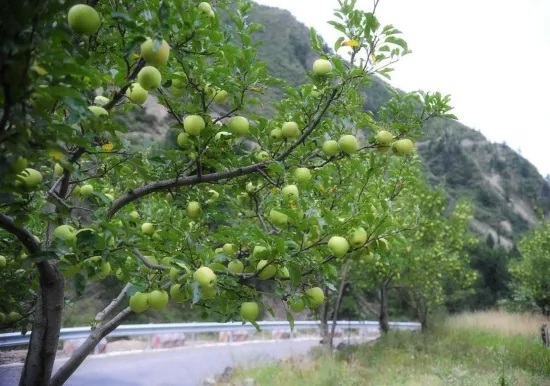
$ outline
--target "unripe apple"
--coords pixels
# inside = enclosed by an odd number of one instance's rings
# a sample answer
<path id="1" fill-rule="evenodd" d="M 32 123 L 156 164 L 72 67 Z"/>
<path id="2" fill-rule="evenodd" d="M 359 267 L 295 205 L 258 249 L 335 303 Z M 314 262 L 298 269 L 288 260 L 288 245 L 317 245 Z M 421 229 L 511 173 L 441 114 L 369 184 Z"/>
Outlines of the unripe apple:
<path id="1" fill-rule="evenodd" d="M 284 199 L 288 201 L 292 202 L 297 200 L 299 196 L 299 191 L 296 185 L 286 185 L 282 190 L 282 194 Z"/>
<path id="2" fill-rule="evenodd" d="M 378 144 L 382 145 L 383 146 L 389 146 L 391 143 L 393 139 L 393 135 L 389 132 L 385 130 L 381 130 L 376 136 L 375 138 Z"/>
<path id="3" fill-rule="evenodd" d="M 154 42 L 151 38 L 147 38 L 147 40 L 141 44 L 141 54 L 146 63 L 156 67 L 164 65 L 168 62 L 170 52 L 170 48 L 167 42 L 164 39 L 156 51 L 155 48 Z"/>
<path id="4" fill-rule="evenodd" d="M 358 227 L 353 230 L 350 240 L 352 247 L 357 248 L 362 246 L 366 243 L 368 236 L 368 235 L 365 229 L 361 227 Z"/>
<path id="5" fill-rule="evenodd" d="M 210 195 L 210 198 L 205 202 L 208 204 L 210 204 L 219 200 L 220 194 L 215 190 L 211 189 L 207 191 Z"/>
<path id="6" fill-rule="evenodd" d="M 64 170 L 62 166 L 58 163 L 57 162 L 54 166 L 54 176 L 57 177 L 61 176 L 62 175 Z"/>
<path id="7" fill-rule="evenodd" d="M 280 140 L 284 138 L 283 134 L 282 129 L 278 128 L 274 128 L 270 133 L 270 137 L 274 140 Z"/>
<path id="8" fill-rule="evenodd" d="M 339 139 L 338 143 L 341 150 L 346 153 L 351 154 L 355 153 L 357 151 L 358 147 L 358 142 L 355 136 L 351 135 L 344 135 Z"/>
<path id="9" fill-rule="evenodd" d="M 274 224 L 280 227 L 282 227 L 286 225 L 288 221 L 288 216 L 272 208 L 269 214 L 269 220 Z"/>
<path id="10" fill-rule="evenodd" d="M 91 35 L 96 33 L 100 26 L 101 22 L 100 17 L 97 11 L 93 8 L 87 5 L 83 4 L 77 4 L 70 8 L 68 15 L 68 22 L 70 27 L 73 32 L 80 34 L 87 35 Z"/>
<path id="11" fill-rule="evenodd" d="M 154 67 L 150 66 L 144 66 L 138 74 L 138 82 L 142 88 L 148 91 L 152 91 L 160 87 L 162 79 L 160 72 Z"/>
<path id="12" fill-rule="evenodd" d="M 13 311 L 9 313 L 8 314 L 6 318 L 8 322 L 15 322 L 21 319 L 23 317 L 17 312 Z"/>
<path id="13" fill-rule="evenodd" d="M 348 242 L 345 238 L 338 236 L 334 236 L 330 238 L 328 243 L 328 247 L 333 255 L 337 257 L 342 257 L 348 252 L 349 246 Z"/>
<path id="14" fill-rule="evenodd" d="M 88 109 L 93 112 L 96 117 L 103 116 L 107 116 L 109 115 L 108 111 L 103 108 L 104 107 L 96 106 L 89 106 Z"/>
<path id="15" fill-rule="evenodd" d="M 214 286 L 202 286 L 201 289 L 201 298 L 202 300 L 206 300 L 211 299 L 215 297 L 217 292 L 216 291 L 216 287 Z"/>
<path id="16" fill-rule="evenodd" d="M 20 180 L 21 178 L 26 189 L 33 189 L 37 187 L 42 181 L 43 178 L 41 173 L 34 169 L 30 168 L 26 168 L 24 171 L 17 175 Z"/>
<path id="17" fill-rule="evenodd" d="M 162 290 L 152 290 L 154 291 L 148 293 L 147 296 L 147 301 L 148 303 L 152 308 L 156 310 L 160 310 L 164 309 L 167 305 L 169 300 L 168 294 L 166 291 Z"/>
<path id="18" fill-rule="evenodd" d="M 88 197 L 92 195 L 94 190 L 93 186 L 89 184 L 85 184 L 80 187 L 80 196 L 84 198 Z"/>
<path id="19" fill-rule="evenodd" d="M 257 265 L 256 269 L 259 273 L 258 272 L 258 277 L 263 280 L 266 280 L 271 278 L 275 275 L 277 271 L 277 266 L 276 268 L 275 264 L 271 264 L 267 265 L 269 261 L 265 260 L 260 260 Z"/>
<path id="20" fill-rule="evenodd" d="M 238 137 L 241 137 L 245 136 L 249 134 L 249 122 L 245 117 L 239 116 L 235 116 L 230 119 L 230 120 L 228 124 L 229 129 L 231 130 L 234 135 Z"/>
<path id="21" fill-rule="evenodd" d="M 0 268 L 4 268 L 7 264 L 7 260 L 5 256 L 1 255 L 0 256 Z"/>
<path id="22" fill-rule="evenodd" d="M 257 303 L 255 302 L 243 302 L 240 309 L 240 315 L 241 317 L 244 321 L 255 322 L 259 315 L 259 307 Z"/>
<path id="23" fill-rule="evenodd" d="M 313 64 L 313 72 L 317 75 L 326 75 L 332 70 L 332 66 L 331 62 L 325 59 L 317 59 Z"/>
<path id="24" fill-rule="evenodd" d="M 269 249 L 263 246 L 256 246 L 253 248 L 252 257 L 253 258 L 263 258 L 269 256 Z"/>
<path id="25" fill-rule="evenodd" d="M 106 193 L 105 195 L 110 201 L 114 201 L 114 195 L 110 194 L 111 193 Z"/>
<path id="26" fill-rule="evenodd" d="M 392 144 L 392 149 L 396 154 L 401 155 L 406 155 L 410 154 L 413 150 L 413 144 L 411 140 L 409 139 L 400 139 Z"/>
<path id="27" fill-rule="evenodd" d="M 265 151 L 261 151 L 256 154 L 256 160 L 260 162 L 264 162 L 269 160 L 270 158 L 269 154 Z"/>
<path id="28" fill-rule="evenodd" d="M 187 216 L 191 218 L 195 218 L 199 217 L 201 210 L 200 204 L 196 201 L 192 201 L 187 204 L 186 212 Z"/>
<path id="29" fill-rule="evenodd" d="M 102 106 L 106 105 L 110 101 L 107 97 L 100 95 L 99 95 L 94 98 L 94 104 L 98 106 Z"/>
<path id="30" fill-rule="evenodd" d="M 132 83 L 127 89 L 126 92 L 126 96 L 132 101 L 137 104 L 141 105 L 145 103 L 147 99 L 148 95 L 148 91 L 143 88 L 139 83 L 135 82 L 136 83 Z"/>
<path id="31" fill-rule="evenodd" d="M 27 159 L 21 156 L 19 156 L 10 166 L 12 172 L 18 174 L 16 173 L 21 173 L 27 167 L 28 163 Z"/>
<path id="32" fill-rule="evenodd" d="M 54 231 L 53 232 L 53 238 L 55 239 L 59 239 L 64 240 L 68 242 L 72 242 L 76 241 L 76 235 L 75 230 L 72 226 L 68 225 L 59 225 L 61 226 L 56 227 Z"/>
<path id="33" fill-rule="evenodd" d="M 229 272 L 236 273 L 242 273 L 244 270 L 244 264 L 239 260 L 231 260 L 233 261 L 229 262 L 228 267 Z"/>
<path id="34" fill-rule="evenodd" d="M 215 284 L 216 280 L 216 274 L 209 267 L 205 267 L 203 266 L 196 270 L 193 275 L 194 280 L 198 282 L 201 286 L 212 286 Z"/>
<path id="35" fill-rule="evenodd" d="M 182 303 L 186 301 L 187 299 L 187 294 L 184 287 L 183 289 L 182 289 L 180 284 L 175 284 L 170 287 L 170 297 L 177 303 Z"/>
<path id="36" fill-rule="evenodd" d="M 215 13 L 214 10 L 211 10 L 208 14 L 208 15 L 210 18 L 214 18 L 215 17 Z"/>
<path id="37" fill-rule="evenodd" d="M 224 253 L 230 256 L 232 256 L 234 255 L 236 251 L 233 244 L 229 243 L 227 243 L 223 245 L 222 249 Z"/>
<path id="38" fill-rule="evenodd" d="M 171 87 L 170 88 L 170 92 L 172 96 L 178 98 L 183 96 L 184 94 L 185 96 L 186 89 L 184 88 L 178 88 L 173 86 Z"/>
<path id="39" fill-rule="evenodd" d="M 200 135 L 201 132 L 206 126 L 204 119 L 200 116 L 196 115 L 189 115 L 185 117 L 183 124 L 185 132 L 190 135 L 196 136 Z"/>
<path id="40" fill-rule="evenodd" d="M 152 223 L 146 222 L 147 223 L 143 223 L 141 227 L 142 231 L 143 234 L 148 235 L 152 235 L 154 232 L 155 231 L 154 226 Z"/>
<path id="41" fill-rule="evenodd" d="M 140 216 L 138 212 L 137 211 L 133 211 L 130 213 L 130 217 L 134 220 L 139 220 L 140 218 Z"/>
<path id="42" fill-rule="evenodd" d="M 310 288 L 305 292 L 308 298 L 310 307 L 317 307 L 323 303 L 325 299 L 325 297 L 322 289 L 318 287 L 313 287 L 311 288 Z"/>
<path id="43" fill-rule="evenodd" d="M 217 93 L 214 97 L 213 100 L 218 103 L 222 103 L 227 99 L 228 95 L 227 91 L 223 90 L 222 90 L 218 92 Z"/>
<path id="44" fill-rule="evenodd" d="M 305 303 L 301 298 L 297 298 L 296 300 L 291 298 L 288 302 L 288 304 L 292 311 L 296 312 L 297 313 L 301 312 L 305 307 Z"/>
<path id="45" fill-rule="evenodd" d="M 301 183 L 305 183 L 311 179 L 311 173 L 309 169 L 307 168 L 300 167 L 295 170 L 294 175 L 297 181 Z"/>
<path id="46" fill-rule="evenodd" d="M 297 123 L 295 122 L 285 122 L 282 126 L 282 135 L 287 138 L 297 137 L 300 133 L 300 131 Z"/>
<path id="47" fill-rule="evenodd" d="M 198 5 L 198 9 L 202 12 L 209 15 L 212 10 L 211 5 L 207 2 L 202 2 Z"/>
<path id="48" fill-rule="evenodd" d="M 177 143 L 180 148 L 187 148 L 192 143 L 190 139 L 188 134 L 183 132 L 179 134 L 177 138 Z"/>
<path id="49" fill-rule="evenodd" d="M 74 197 L 79 197 L 80 195 L 80 188 L 81 190 L 80 185 L 79 187 L 78 185 L 74 187 L 71 193 L 71 196 Z"/>
<path id="50" fill-rule="evenodd" d="M 6 315 L 4 313 L 0 312 L 0 324 L 3 324 L 4 323 L 6 319 Z"/>
<path id="51" fill-rule="evenodd" d="M 333 156 L 337 155 L 340 151 L 340 149 L 338 144 L 339 143 L 334 140 L 328 140 L 324 142 L 322 146 L 322 150 L 326 156 Z"/>
<path id="52" fill-rule="evenodd" d="M 279 269 L 277 271 L 276 277 L 287 279 L 290 277 L 290 273 L 287 267 L 283 266 L 281 267 L 279 267 Z"/>
<path id="53" fill-rule="evenodd" d="M 169 277 L 172 282 L 176 282 L 177 281 L 179 276 L 180 270 L 174 267 L 171 267 L 169 271 Z"/>

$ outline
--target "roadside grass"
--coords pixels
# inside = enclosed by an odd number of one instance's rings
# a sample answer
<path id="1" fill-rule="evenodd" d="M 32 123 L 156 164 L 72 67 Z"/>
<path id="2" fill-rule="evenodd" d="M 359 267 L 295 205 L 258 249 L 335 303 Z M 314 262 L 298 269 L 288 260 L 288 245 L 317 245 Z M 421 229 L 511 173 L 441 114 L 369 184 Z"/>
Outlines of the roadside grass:
<path id="1" fill-rule="evenodd" d="M 514 334 L 510 328 L 504 333 L 498 330 L 483 329 L 474 324 L 458 327 L 453 317 L 441 327 L 424 334 L 417 332 L 393 331 L 379 339 L 376 343 L 369 345 L 352 346 L 331 356 L 320 349 L 314 350 L 309 358 L 298 360 L 290 360 L 251 369 L 241 369 L 236 372 L 236 380 L 253 378 L 256 385 L 291 386 L 309 385 L 314 386 L 396 385 L 413 386 L 451 385 L 470 386 L 550 386 L 550 350 L 542 347 L 537 328 L 527 335 L 527 329 L 520 325 Z M 516 320 L 511 316 L 509 320 Z"/>

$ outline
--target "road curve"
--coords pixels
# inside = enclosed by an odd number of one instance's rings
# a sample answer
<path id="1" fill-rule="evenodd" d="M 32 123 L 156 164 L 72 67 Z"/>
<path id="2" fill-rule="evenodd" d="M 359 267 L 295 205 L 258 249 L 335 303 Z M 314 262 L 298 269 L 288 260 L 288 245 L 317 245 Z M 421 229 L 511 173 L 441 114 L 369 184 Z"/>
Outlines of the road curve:
<path id="1" fill-rule="evenodd" d="M 285 357 L 306 353 L 312 347 L 320 343 L 318 338 L 292 340 L 243 342 L 221 345 L 193 346 L 162 350 L 154 350 L 132 353 L 122 353 L 93 356 L 88 357 L 65 385 L 70 386 L 198 386 L 206 379 L 216 374 L 222 373 L 227 366 L 253 366 Z M 0 386 L 16 386 L 18 382 L 22 365 L 14 365 L 0 366 Z M 58 369 L 65 361 L 59 359 L 53 368 Z"/>

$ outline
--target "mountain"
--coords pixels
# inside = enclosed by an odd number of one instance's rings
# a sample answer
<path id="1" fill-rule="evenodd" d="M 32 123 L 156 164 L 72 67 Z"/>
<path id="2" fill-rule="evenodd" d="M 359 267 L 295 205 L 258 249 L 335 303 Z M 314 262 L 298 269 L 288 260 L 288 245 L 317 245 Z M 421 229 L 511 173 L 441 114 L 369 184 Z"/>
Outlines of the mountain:
<path id="1" fill-rule="evenodd" d="M 521 233 L 537 223 L 541 213 L 547 216 L 550 212 L 550 185 L 548 180 L 541 176 L 532 164 L 505 144 L 491 143 L 479 132 L 456 121 L 445 119 L 433 119 L 426 124 L 424 138 L 416 143 L 430 180 L 434 184 L 442 184 L 451 198 L 468 197 L 474 204 L 475 210 L 470 229 L 485 238 L 490 234 L 495 242 L 506 248 L 511 248 Z M 271 7 L 256 5 L 250 15 L 250 20 L 264 25 L 264 29 L 254 35 L 264 43 L 258 47 L 259 59 L 266 62 L 271 75 L 284 79 L 291 85 L 296 86 L 309 82 L 306 75 L 317 55 L 309 49 L 309 29 L 296 20 L 288 11 Z M 167 132 L 170 121 L 155 102 L 149 101 L 146 117 L 134 117 L 134 125 L 139 133 L 132 133 L 142 138 L 157 139 Z M 375 113 L 390 97 L 389 84 L 374 76 L 372 84 L 365 92 L 364 108 Z M 280 100 L 283 95 L 281 90 L 273 88 L 263 102 Z M 263 106 L 261 111 L 269 115 L 270 108 Z"/>

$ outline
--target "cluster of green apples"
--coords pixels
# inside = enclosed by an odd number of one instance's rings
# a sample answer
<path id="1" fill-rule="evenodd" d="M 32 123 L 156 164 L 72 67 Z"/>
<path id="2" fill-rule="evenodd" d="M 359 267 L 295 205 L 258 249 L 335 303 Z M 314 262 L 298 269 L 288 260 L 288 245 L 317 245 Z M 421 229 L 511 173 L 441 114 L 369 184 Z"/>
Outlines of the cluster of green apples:
<path id="1" fill-rule="evenodd" d="M 0 313 L 0 326 L 4 324 L 10 324 L 14 323 L 18 321 L 22 318 L 22 315 L 18 312 L 14 311 L 10 311 L 7 315 L 5 313 L 1 312 Z"/>
<path id="2" fill-rule="evenodd" d="M 369 253 L 375 250 L 382 252 L 390 248 L 386 239 L 380 238 L 370 241 L 367 231 L 362 227 L 355 227 L 347 239 L 341 236 L 332 236 L 328 242 L 328 247 L 330 251 L 335 257 L 340 258 L 346 255 L 349 251 L 350 247 L 356 250 L 365 247 L 365 251 Z"/>
<path id="3" fill-rule="evenodd" d="M 169 300 L 169 295 L 165 290 L 161 289 L 156 289 L 146 293 L 138 292 L 129 297 L 129 305 L 132 310 L 136 313 L 141 313 L 151 308 L 158 311 L 165 309 L 168 304 Z"/>
<path id="4" fill-rule="evenodd" d="M 410 154 L 413 150 L 414 146 L 411 140 L 407 138 L 401 139 L 394 141 L 393 135 L 389 132 L 385 130 L 380 130 L 375 137 L 376 141 L 379 146 L 377 147 L 377 151 L 382 152 L 387 152 L 391 148 L 394 153 L 398 155 L 403 156 Z"/>

